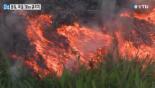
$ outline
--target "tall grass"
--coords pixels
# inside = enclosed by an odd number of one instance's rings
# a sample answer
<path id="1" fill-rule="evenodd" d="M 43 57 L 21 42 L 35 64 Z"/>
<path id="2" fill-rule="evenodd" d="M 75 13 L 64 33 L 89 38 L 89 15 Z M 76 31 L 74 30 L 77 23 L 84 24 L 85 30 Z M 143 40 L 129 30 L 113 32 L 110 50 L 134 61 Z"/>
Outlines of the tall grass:
<path id="1" fill-rule="evenodd" d="M 22 73 L 17 79 L 13 80 L 10 74 L 12 74 L 7 70 L 10 68 L 11 64 L 9 60 L 2 54 L 0 54 L 0 88 L 155 88 L 154 63 L 149 63 L 151 64 L 144 65 L 144 62 L 140 62 L 135 59 L 129 61 L 124 59 L 119 59 L 117 63 L 112 62 L 114 61 L 108 60 L 102 63 L 98 66 L 98 68 L 90 70 L 86 70 L 86 69 L 82 67 L 79 72 L 80 73 L 72 73 L 67 70 L 65 70 L 61 78 L 58 78 L 54 76 L 49 76 L 43 79 L 38 79 L 35 77 L 30 76 L 32 75 L 24 74 L 23 76 L 23 73 L 25 73 L 23 66 L 22 69 L 23 70 L 17 70 L 22 72 L 20 73 Z"/>
<path id="2" fill-rule="evenodd" d="M 4 53 L 0 51 L 0 88 L 34 88 L 35 85 L 34 84 L 36 80 L 35 80 L 36 78 L 31 76 L 31 75 L 26 74 L 25 72 L 27 72 L 25 68 L 24 70 L 24 66 L 23 68 L 22 66 L 17 68 L 13 71 L 11 71 L 12 66 L 14 66 L 10 59 L 8 59 Z M 20 73 L 19 75 L 16 73 Z"/>

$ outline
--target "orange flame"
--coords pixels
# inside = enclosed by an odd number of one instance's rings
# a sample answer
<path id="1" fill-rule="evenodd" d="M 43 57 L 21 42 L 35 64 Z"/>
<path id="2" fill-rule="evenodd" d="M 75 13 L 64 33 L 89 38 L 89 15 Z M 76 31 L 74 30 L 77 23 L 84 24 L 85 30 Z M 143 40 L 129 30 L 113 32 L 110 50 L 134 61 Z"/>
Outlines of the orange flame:
<path id="1" fill-rule="evenodd" d="M 97 49 L 103 48 L 107 49 L 111 44 L 111 38 L 110 36 L 99 31 L 94 31 L 96 30 L 85 27 L 79 27 L 81 26 L 77 23 L 73 24 L 75 25 L 69 26 L 63 26 L 60 28 L 58 28 L 58 33 L 64 35 L 62 36 L 66 36 L 69 41 L 70 46 L 76 50 L 77 51 L 78 51 L 81 57 L 82 63 L 83 61 L 86 65 L 85 61 L 86 63 L 85 59 L 87 58 L 90 58 L 94 56 L 94 52 L 95 53 Z"/>
<path id="2" fill-rule="evenodd" d="M 134 12 L 133 14 L 129 11 L 124 11 L 124 12 L 120 14 L 120 16 L 125 17 L 134 17 L 140 20 L 144 20 L 152 24 L 155 24 L 155 9 L 152 10 L 152 11 L 145 13 L 141 14 L 143 13 L 138 13 Z"/>
<path id="3" fill-rule="evenodd" d="M 134 17 L 138 18 L 136 19 L 144 20 L 150 23 L 155 24 L 155 9 L 153 9 L 150 13 L 144 14 L 142 14 L 134 13 Z"/>
<path id="4" fill-rule="evenodd" d="M 110 36 L 94 30 L 89 28 L 84 27 L 80 27 L 78 23 L 75 24 L 71 26 L 65 26 L 65 25 L 57 29 L 57 33 L 58 33 L 66 37 L 69 41 L 70 48 L 66 50 L 63 48 L 61 48 L 55 47 L 54 42 L 47 39 L 44 35 L 45 28 L 43 26 L 47 25 L 47 26 L 51 25 L 52 22 L 51 21 L 52 17 L 48 15 L 41 15 L 36 18 L 32 18 L 28 17 L 29 24 L 27 28 L 27 35 L 33 46 L 34 45 L 36 49 L 36 51 L 37 53 L 42 56 L 43 61 L 44 59 L 44 64 L 46 65 L 46 69 L 41 69 L 37 63 L 34 60 L 38 58 L 33 58 L 26 61 L 26 64 L 30 67 L 35 70 L 36 73 L 42 73 L 45 75 L 54 74 L 52 73 L 56 72 L 57 76 L 61 76 L 63 71 L 63 68 L 66 67 L 67 69 L 74 70 L 78 69 L 79 62 L 89 67 L 90 63 L 88 62 L 93 61 L 95 61 L 92 63 L 96 63 L 99 62 L 101 58 L 97 58 L 93 56 L 98 55 L 104 54 L 107 52 L 101 48 L 106 48 L 110 45 L 111 41 Z"/>
<path id="5" fill-rule="evenodd" d="M 40 16 L 32 17 L 27 17 L 28 22 L 27 31 L 26 29 L 27 36 L 29 40 L 31 43 L 31 45 L 35 47 L 35 51 L 34 56 L 29 58 L 25 60 L 26 65 L 30 67 L 36 73 L 41 74 L 44 76 L 50 75 L 51 74 L 55 74 L 60 77 L 62 75 L 64 68 L 70 69 L 71 71 L 75 71 L 79 69 L 79 64 L 82 64 L 89 68 L 102 61 L 103 60 L 99 56 L 105 55 L 110 52 L 109 51 L 110 48 L 113 43 L 113 40 L 112 40 L 114 36 L 107 33 L 104 33 L 95 29 L 83 26 L 82 26 L 78 23 L 75 22 L 73 25 L 62 25 L 61 27 L 57 28 L 56 33 L 65 37 L 68 41 L 69 46 L 66 50 L 65 46 L 58 47 L 53 40 L 48 39 L 45 35 L 45 33 L 50 25 L 52 25 L 52 16 L 48 15 L 38 15 Z M 149 56 L 151 58 L 155 56 L 155 49 L 154 44 L 152 45 L 147 45 L 143 43 L 139 44 L 138 47 L 135 47 L 132 41 L 125 40 L 121 33 L 122 33 L 121 28 L 115 32 L 114 32 L 116 39 L 118 43 L 118 46 L 117 46 L 119 54 L 123 57 L 132 58 L 136 56 L 138 56 L 138 58 L 144 58 Z M 152 11 L 152 12 L 144 16 L 144 15 L 139 14 L 135 13 L 131 15 L 127 12 L 121 14 L 120 16 L 123 17 L 129 17 L 133 16 L 137 19 L 144 20 L 154 25 L 155 23 L 155 10 Z M 154 42 L 155 38 L 155 37 L 154 33 L 149 33 L 150 37 Z M 38 63 L 41 59 L 42 63 L 40 64 Z M 44 66 L 39 66 L 43 64 Z M 52 36 L 52 32 L 51 35 L 49 36 Z M 104 29 L 107 30 L 109 29 Z"/>
<path id="6" fill-rule="evenodd" d="M 119 53 L 122 54 L 120 55 L 129 59 L 132 58 L 137 57 L 137 59 L 140 58 L 140 59 L 153 58 L 155 54 L 155 47 L 146 45 L 147 44 L 141 44 L 137 46 L 139 47 L 135 47 L 133 43 L 134 42 L 124 40 L 120 33 L 121 32 L 117 32 L 116 34 L 119 44 L 118 43 Z"/>
<path id="7" fill-rule="evenodd" d="M 27 35 L 32 44 L 35 45 L 37 53 L 39 53 L 42 57 L 44 60 L 44 62 L 46 66 L 48 72 L 45 71 L 44 73 L 51 73 L 56 72 L 59 77 L 62 73 L 63 69 L 62 65 L 59 60 L 53 47 L 49 47 L 54 43 L 50 41 L 45 38 L 43 34 L 44 28 L 43 30 L 43 25 L 47 24 L 45 25 L 49 26 L 51 23 L 51 16 L 45 15 L 40 15 L 39 17 L 35 18 L 29 18 L 29 26 L 27 28 Z M 27 61 L 28 65 L 32 66 L 37 73 L 38 71 L 39 70 L 37 65 L 33 59 L 29 61 Z"/>

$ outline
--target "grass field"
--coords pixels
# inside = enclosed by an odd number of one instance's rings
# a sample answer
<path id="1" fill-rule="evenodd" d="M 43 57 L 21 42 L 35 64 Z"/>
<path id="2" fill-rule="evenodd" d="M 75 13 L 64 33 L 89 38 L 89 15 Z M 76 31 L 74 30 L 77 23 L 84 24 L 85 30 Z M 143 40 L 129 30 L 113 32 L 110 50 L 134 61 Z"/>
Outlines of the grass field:
<path id="1" fill-rule="evenodd" d="M 17 68 L 15 71 L 18 73 L 15 75 L 11 75 L 15 73 L 10 72 L 10 62 L 3 54 L 0 54 L 0 88 L 155 88 L 155 84 L 154 63 L 150 63 L 146 65 L 145 61 L 143 61 L 139 62 L 134 59 L 130 61 L 123 59 L 125 60 L 118 60 L 118 62 L 117 63 L 109 60 L 107 60 L 103 63 L 98 66 L 98 68 L 91 70 L 85 70 L 87 69 L 81 67 L 81 69 L 79 73 L 73 74 L 66 70 L 64 72 L 61 78 L 58 78 L 54 76 L 50 76 L 42 79 L 40 79 L 31 75 L 27 73 L 27 70 L 23 67 Z M 145 66 L 144 64 L 145 62 Z"/>

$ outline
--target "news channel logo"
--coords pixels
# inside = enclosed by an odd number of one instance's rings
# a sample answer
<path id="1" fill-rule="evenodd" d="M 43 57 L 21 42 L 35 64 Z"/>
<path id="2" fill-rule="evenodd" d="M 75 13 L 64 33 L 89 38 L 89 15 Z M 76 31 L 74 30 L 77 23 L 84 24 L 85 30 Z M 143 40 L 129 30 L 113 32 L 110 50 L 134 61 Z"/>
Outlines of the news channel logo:
<path id="1" fill-rule="evenodd" d="M 136 10 L 141 10 L 139 9 L 143 10 L 146 10 L 150 8 L 151 7 L 147 4 L 141 4 L 131 3 L 130 6 L 130 8 Z"/>
<path id="2" fill-rule="evenodd" d="M 10 4 L 3 4 L 3 10 L 10 10 Z"/>
<path id="3" fill-rule="evenodd" d="M 3 4 L 3 10 L 41 10 L 41 4 L 7 4 L 9 3 L 5 4 L 7 3 Z"/>

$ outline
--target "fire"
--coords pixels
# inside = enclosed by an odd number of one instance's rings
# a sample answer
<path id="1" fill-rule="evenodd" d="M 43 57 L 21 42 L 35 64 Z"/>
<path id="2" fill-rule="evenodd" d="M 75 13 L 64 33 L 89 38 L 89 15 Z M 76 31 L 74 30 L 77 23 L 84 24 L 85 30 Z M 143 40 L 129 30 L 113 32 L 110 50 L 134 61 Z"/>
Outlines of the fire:
<path id="1" fill-rule="evenodd" d="M 148 23 L 155 24 L 155 9 L 152 10 L 152 11 L 144 13 L 136 13 L 138 12 L 131 13 L 131 11 L 125 11 L 120 14 L 121 17 L 130 17 L 128 18 L 135 17 L 137 19 L 147 21 Z"/>
<path id="2" fill-rule="evenodd" d="M 155 47 L 151 46 L 149 46 L 145 44 L 142 43 L 137 46 L 139 47 L 136 47 L 133 43 L 135 42 L 128 41 L 123 39 L 123 38 L 119 32 L 116 33 L 119 44 L 118 43 L 119 52 L 123 58 L 124 57 L 125 57 L 129 59 L 134 58 L 140 59 L 153 58 L 155 54 Z"/>
<path id="3" fill-rule="evenodd" d="M 57 33 L 64 36 L 68 39 L 69 43 L 69 48 L 65 49 L 65 46 L 62 46 L 61 48 L 55 45 L 55 42 L 50 40 L 51 39 L 46 38 L 44 34 L 46 30 L 44 26 L 48 26 L 49 27 L 52 23 L 52 17 L 48 15 L 41 15 L 35 18 L 28 17 L 28 20 L 29 24 L 27 28 L 27 35 L 29 39 L 31 42 L 31 44 L 35 46 L 36 52 L 38 54 L 41 56 L 45 65 L 44 69 L 40 67 L 36 61 L 37 61 L 38 57 L 36 56 L 33 58 L 27 60 L 26 63 L 29 67 L 30 67 L 37 73 L 42 73 L 43 75 L 47 75 L 55 73 L 58 75 L 56 76 L 61 76 L 63 71 L 64 67 L 71 70 L 75 70 L 79 68 L 79 64 L 77 63 L 83 64 L 89 68 L 90 62 L 93 61 L 93 65 L 94 64 L 99 62 L 101 58 L 96 58 L 96 55 L 102 55 L 106 53 L 107 52 L 106 48 L 110 46 L 111 40 L 109 35 L 101 33 L 101 32 L 85 27 L 79 27 L 81 26 L 77 23 L 73 24 L 75 25 L 67 26 L 65 25 L 57 29 Z"/>
<path id="4" fill-rule="evenodd" d="M 144 20 L 150 23 L 155 24 L 155 9 L 153 9 L 150 13 L 142 14 L 134 13 L 134 17 L 138 18 L 136 19 Z"/>
<path id="5" fill-rule="evenodd" d="M 95 31 L 95 29 L 91 29 L 86 27 L 79 27 L 81 26 L 77 23 L 73 24 L 75 25 L 69 26 L 63 26 L 60 28 L 58 28 L 58 33 L 64 36 L 66 36 L 69 41 L 70 46 L 77 51 L 78 51 L 81 57 L 82 63 L 83 61 L 86 65 L 85 61 L 86 63 L 85 59 L 87 58 L 91 58 L 90 59 L 95 55 L 93 54 L 97 51 L 95 50 L 102 48 L 107 49 L 111 44 L 111 38 L 108 34 L 104 34 L 100 31 Z M 106 52 L 107 51 L 103 52 L 106 53 Z"/>
<path id="6" fill-rule="evenodd" d="M 115 37 L 117 44 L 114 48 L 118 48 L 118 52 L 120 56 L 130 58 L 136 57 L 141 58 L 150 57 L 148 58 L 153 58 L 155 55 L 155 46 L 154 48 L 155 34 L 153 33 L 149 33 L 147 32 L 153 44 L 149 45 L 148 45 L 143 42 L 139 42 L 141 38 L 137 39 L 137 37 L 141 37 L 135 30 L 131 31 L 133 36 L 132 37 L 131 40 L 127 40 L 122 34 L 122 33 L 126 32 L 124 28 L 126 27 L 118 27 L 121 25 L 117 25 L 116 29 L 115 30 L 117 31 L 111 31 L 115 34 L 113 36 L 109 33 L 105 33 L 94 28 L 84 26 L 77 22 L 76 22 L 71 25 L 62 25 L 58 28 L 54 32 L 49 30 L 52 23 L 53 17 L 49 15 L 41 14 L 43 15 L 38 15 L 34 17 L 28 16 L 26 16 L 28 23 L 26 31 L 27 36 L 31 44 L 35 48 L 35 52 L 29 52 L 34 54 L 33 55 L 32 57 L 27 57 L 27 58 L 24 63 L 36 73 L 41 75 L 42 76 L 52 75 L 55 74 L 60 77 L 62 75 L 64 68 L 68 69 L 72 71 L 76 71 L 79 69 L 79 65 L 84 65 L 88 68 L 92 68 L 93 67 L 98 63 L 102 61 L 102 59 L 103 58 L 99 57 L 107 54 L 114 43 L 113 38 Z M 153 10 L 153 11 L 146 15 L 147 14 L 144 15 L 136 13 L 133 14 L 126 12 L 120 14 L 120 17 L 124 17 L 131 18 L 131 16 L 139 20 L 144 20 L 149 23 L 153 25 L 155 25 L 155 10 Z M 138 46 L 139 47 L 135 46 L 135 41 L 132 41 L 132 39 L 138 41 Z M 62 41 L 58 41 L 62 39 L 61 38 L 60 36 L 64 36 L 63 37 Z M 108 29 L 103 29 L 106 31 L 110 30 L 107 28 Z M 56 40 L 50 38 L 55 38 L 56 35 Z M 47 34 L 48 31 L 48 36 Z"/>
<path id="7" fill-rule="evenodd" d="M 33 46 L 34 44 L 35 46 L 36 52 L 40 54 L 42 56 L 45 66 L 46 64 L 47 71 L 43 72 L 45 71 L 41 70 L 43 73 L 51 73 L 56 72 L 59 77 L 62 74 L 63 68 L 62 64 L 59 63 L 61 63 L 60 60 L 59 60 L 54 47 L 50 47 L 50 45 L 53 45 L 53 42 L 48 40 L 44 37 L 43 30 L 44 32 L 43 25 L 45 25 L 49 26 L 52 22 L 51 21 L 51 16 L 45 15 L 40 15 L 39 17 L 35 18 L 29 18 L 28 21 L 29 19 L 29 24 L 27 28 L 27 35 Z M 30 60 L 31 61 L 27 61 L 27 64 L 34 68 L 35 71 L 38 72 L 39 68 L 34 60 L 34 59 L 38 59 L 36 57 L 35 58 Z"/>
<path id="8" fill-rule="evenodd" d="M 148 45 L 142 42 L 141 41 L 140 37 L 142 37 L 138 34 L 137 34 L 135 30 L 133 31 L 131 31 L 133 34 L 132 38 L 133 37 L 136 41 L 137 42 L 139 42 L 138 47 L 135 46 L 133 41 L 128 41 L 123 39 L 123 35 L 122 37 L 119 31 L 117 34 L 119 45 L 120 51 L 119 51 L 122 56 L 129 58 L 137 57 L 140 58 L 154 58 L 155 52 L 154 42 L 155 40 L 154 30 L 155 20 L 155 9 L 152 10 L 152 11 L 145 13 L 140 13 L 128 11 L 124 11 L 124 12 L 120 14 L 121 17 L 134 18 L 140 21 L 139 22 L 139 23 L 142 27 L 143 25 L 143 28 L 141 28 L 140 27 L 136 29 L 137 30 L 144 32 L 145 32 L 143 36 L 148 35 L 149 39 L 150 38 L 149 42 L 150 41 L 153 43 L 149 45 Z M 147 27 L 146 26 L 150 25 L 149 27 Z M 146 28 L 144 29 L 145 26 Z M 146 23 L 147 21 L 147 25 Z M 152 25 L 152 27 L 150 26 Z M 144 38 L 143 40 L 145 40 Z M 137 37 L 137 40 L 136 39 Z"/>

